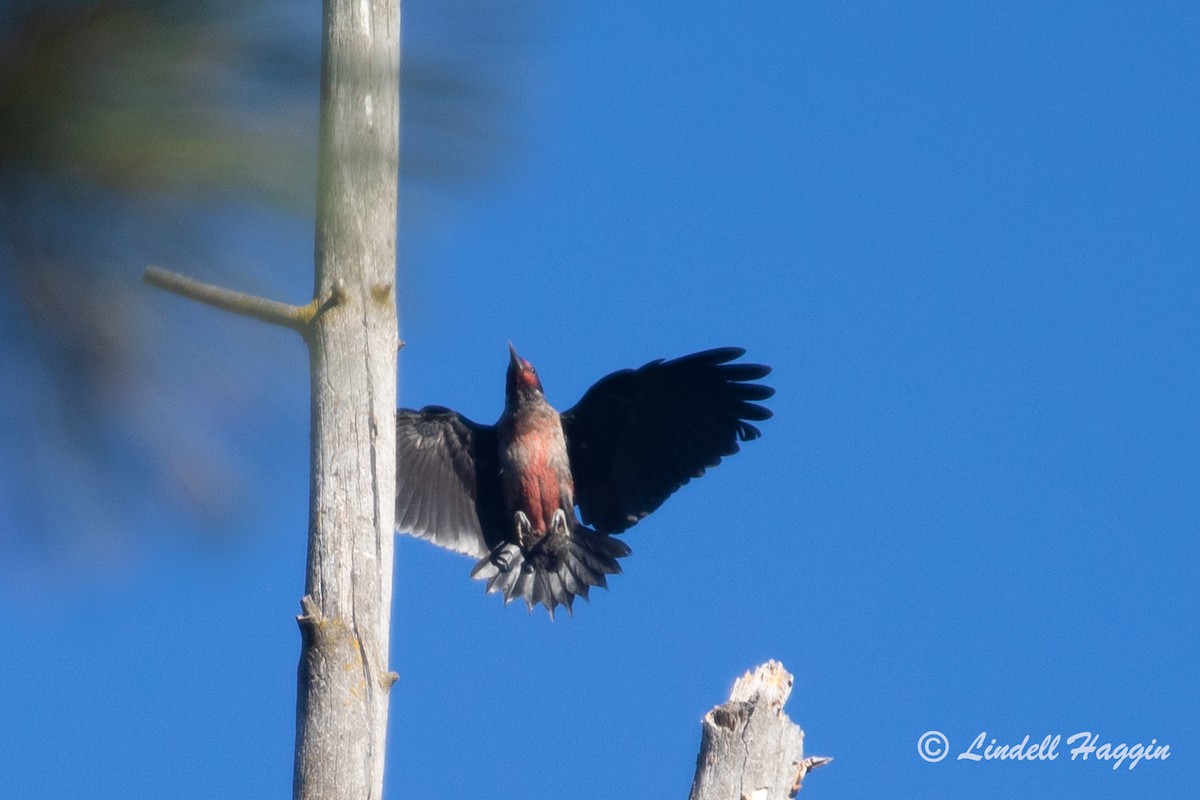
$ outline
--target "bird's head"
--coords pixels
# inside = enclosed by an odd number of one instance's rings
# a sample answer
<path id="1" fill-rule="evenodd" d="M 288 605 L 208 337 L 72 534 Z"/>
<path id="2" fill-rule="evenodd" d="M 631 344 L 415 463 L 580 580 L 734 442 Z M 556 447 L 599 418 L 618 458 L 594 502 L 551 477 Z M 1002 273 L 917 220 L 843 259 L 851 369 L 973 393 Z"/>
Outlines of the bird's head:
<path id="1" fill-rule="evenodd" d="M 506 377 L 506 397 L 511 400 L 522 394 L 534 393 L 540 396 L 543 392 L 542 385 L 535 368 L 526 360 L 520 357 L 510 341 L 509 345 L 510 359 Z"/>

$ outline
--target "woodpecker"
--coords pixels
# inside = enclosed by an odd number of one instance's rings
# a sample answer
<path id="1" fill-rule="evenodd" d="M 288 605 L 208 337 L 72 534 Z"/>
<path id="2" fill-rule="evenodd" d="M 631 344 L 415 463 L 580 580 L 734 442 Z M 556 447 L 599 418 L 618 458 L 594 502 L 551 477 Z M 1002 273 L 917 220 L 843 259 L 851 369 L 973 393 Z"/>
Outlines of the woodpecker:
<path id="1" fill-rule="evenodd" d="M 478 559 L 470 574 L 508 602 L 521 597 L 530 609 L 541 603 L 552 616 L 559 605 L 571 612 L 575 596 L 587 598 L 591 587 L 607 587 L 606 576 L 622 572 L 618 561 L 632 551 L 616 537 L 660 506 L 674 491 L 739 450 L 739 442 L 757 439 L 762 433 L 753 423 L 771 418 L 771 411 L 755 402 L 772 397 L 774 389 L 755 382 L 770 373 L 769 366 L 734 362 L 746 352 L 740 348 L 719 348 L 612 373 L 594 384 L 574 407 L 560 414 L 547 402 L 537 370 L 510 345 L 504 411 L 495 425 L 481 425 L 441 405 L 397 411 L 397 529 Z"/>

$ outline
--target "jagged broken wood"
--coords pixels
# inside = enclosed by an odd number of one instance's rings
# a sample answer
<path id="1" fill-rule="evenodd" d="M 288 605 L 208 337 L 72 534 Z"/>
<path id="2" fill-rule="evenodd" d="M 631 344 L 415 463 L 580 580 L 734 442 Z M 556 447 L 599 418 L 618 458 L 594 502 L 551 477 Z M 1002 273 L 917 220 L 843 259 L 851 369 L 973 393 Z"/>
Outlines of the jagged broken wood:
<path id="1" fill-rule="evenodd" d="M 795 796 L 808 772 L 831 761 L 828 757 L 805 757 L 803 748 L 804 732 L 782 711 L 795 681 L 779 662 L 771 660 L 736 681 L 727 702 L 712 709 L 703 719 L 701 746 L 689 800 L 781 800 Z"/>

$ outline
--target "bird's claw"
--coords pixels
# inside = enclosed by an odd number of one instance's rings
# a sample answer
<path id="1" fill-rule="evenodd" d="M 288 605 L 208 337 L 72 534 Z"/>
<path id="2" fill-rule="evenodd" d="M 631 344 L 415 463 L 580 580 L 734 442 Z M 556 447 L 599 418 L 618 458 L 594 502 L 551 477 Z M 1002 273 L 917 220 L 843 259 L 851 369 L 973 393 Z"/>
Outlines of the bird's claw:
<path id="1" fill-rule="evenodd" d="M 523 511 L 517 510 L 514 516 L 515 528 L 515 532 L 518 545 L 523 549 L 528 549 L 533 533 L 532 524 L 527 515 Z"/>

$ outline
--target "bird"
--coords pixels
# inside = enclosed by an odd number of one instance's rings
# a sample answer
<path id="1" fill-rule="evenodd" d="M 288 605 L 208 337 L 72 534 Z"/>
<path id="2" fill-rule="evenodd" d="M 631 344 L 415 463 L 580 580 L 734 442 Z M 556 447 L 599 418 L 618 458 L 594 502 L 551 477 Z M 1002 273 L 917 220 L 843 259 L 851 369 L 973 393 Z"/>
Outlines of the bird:
<path id="1" fill-rule="evenodd" d="M 477 559 L 470 576 L 486 583 L 487 594 L 500 593 L 506 603 L 522 598 L 530 611 L 542 604 L 552 620 L 558 606 L 573 614 L 573 601 L 598 586 L 607 589 L 607 577 L 623 571 L 618 561 L 632 553 L 627 544 L 617 537 L 656 509 L 679 488 L 740 450 L 739 443 L 760 438 L 761 430 L 752 423 L 769 419 L 773 412 L 757 403 L 773 396 L 774 389 L 756 382 L 770 373 L 769 366 L 737 361 L 746 351 L 735 347 L 717 348 L 613 372 L 592 385 L 574 406 L 560 414 L 548 403 L 538 372 L 510 343 L 503 412 L 494 426 L 477 423 L 445 406 L 397 410 L 396 529 Z"/>

